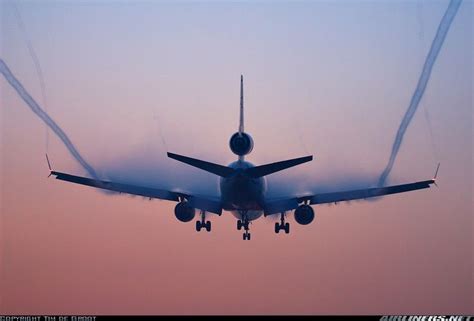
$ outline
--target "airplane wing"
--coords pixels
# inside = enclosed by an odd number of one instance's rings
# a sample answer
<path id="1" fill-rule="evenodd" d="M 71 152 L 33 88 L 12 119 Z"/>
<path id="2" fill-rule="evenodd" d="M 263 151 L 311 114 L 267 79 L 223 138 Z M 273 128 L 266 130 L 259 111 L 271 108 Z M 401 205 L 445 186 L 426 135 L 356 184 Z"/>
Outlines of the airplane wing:
<path id="1" fill-rule="evenodd" d="M 183 199 L 187 200 L 189 205 L 195 208 L 221 215 L 222 211 L 222 206 L 220 202 L 217 198 L 196 195 L 192 195 L 187 193 L 176 192 L 160 189 L 126 184 L 99 180 L 72 175 L 55 171 L 51 171 L 51 175 L 54 175 L 56 179 L 107 190 L 122 193 L 141 196 L 145 197 L 178 202 Z"/>
<path id="2" fill-rule="evenodd" d="M 431 184 L 435 184 L 436 174 L 434 179 L 405 184 L 383 187 L 344 191 L 338 192 L 324 193 L 276 200 L 267 202 L 264 208 L 264 216 L 280 213 L 282 212 L 296 209 L 301 203 L 306 203 L 311 205 L 329 203 L 335 203 L 343 201 L 347 201 L 381 196 L 429 188 Z"/>

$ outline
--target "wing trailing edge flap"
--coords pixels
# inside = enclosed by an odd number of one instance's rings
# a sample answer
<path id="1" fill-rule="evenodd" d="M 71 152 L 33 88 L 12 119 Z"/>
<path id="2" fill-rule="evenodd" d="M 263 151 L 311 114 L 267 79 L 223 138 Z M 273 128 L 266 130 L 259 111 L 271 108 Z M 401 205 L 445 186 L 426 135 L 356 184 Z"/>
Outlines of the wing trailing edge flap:
<path id="1" fill-rule="evenodd" d="M 264 216 L 280 213 L 282 212 L 296 209 L 302 202 L 309 202 L 310 205 L 315 205 L 319 204 L 332 203 L 377 197 L 394 194 L 430 188 L 430 185 L 435 183 L 435 179 L 428 180 L 404 184 L 391 186 L 344 191 L 328 193 L 324 193 L 298 197 L 294 197 L 285 199 L 278 199 L 270 201 L 265 204 L 264 211 Z"/>
<path id="2" fill-rule="evenodd" d="M 189 196 L 188 199 L 188 203 L 191 207 L 205 211 L 220 215 L 222 214 L 222 206 L 220 202 L 218 201 L 212 200 L 208 198 L 197 196 Z"/>
<path id="3" fill-rule="evenodd" d="M 221 215 L 222 211 L 222 207 L 220 202 L 210 197 L 203 196 L 171 191 L 160 189 L 126 184 L 99 180 L 63 173 L 55 171 L 51 171 L 50 174 L 55 176 L 56 179 L 101 189 L 122 193 L 158 199 L 178 202 L 182 198 L 186 198 L 191 206 L 198 209 Z"/>
<path id="4" fill-rule="evenodd" d="M 277 200 L 270 202 L 268 202 L 264 207 L 264 216 L 266 216 L 279 213 L 296 209 L 299 205 L 298 199 L 296 198 L 291 198 L 287 199 Z"/>

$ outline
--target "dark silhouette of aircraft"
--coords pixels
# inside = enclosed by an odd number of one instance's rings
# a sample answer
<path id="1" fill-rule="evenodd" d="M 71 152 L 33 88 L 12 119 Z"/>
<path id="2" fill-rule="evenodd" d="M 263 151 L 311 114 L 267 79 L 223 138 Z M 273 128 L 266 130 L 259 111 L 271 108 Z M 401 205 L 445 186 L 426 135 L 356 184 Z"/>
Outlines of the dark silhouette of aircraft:
<path id="1" fill-rule="evenodd" d="M 214 213 L 220 216 L 223 211 L 230 211 L 237 219 L 237 230 L 244 230 L 243 239 L 250 240 L 249 223 L 264 215 L 280 215 L 280 222 L 275 223 L 275 233 L 284 230 L 287 235 L 290 231 L 290 224 L 285 221 L 285 212 L 294 210 L 294 217 L 297 223 L 304 225 L 311 223 L 315 216 L 312 205 L 362 199 L 428 188 L 435 182 L 439 166 L 433 179 L 400 185 L 344 191 L 274 199 L 266 198 L 266 181 L 265 176 L 313 160 L 312 155 L 263 165 L 255 166 L 244 159 L 253 150 L 253 141 L 250 135 L 244 131 L 244 115 L 243 78 L 241 75 L 240 102 L 240 119 L 238 131 L 231 136 L 229 143 L 231 151 L 238 156 L 238 160 L 226 166 L 167 152 L 168 157 L 214 174 L 220 177 L 220 198 L 146 187 L 99 180 L 76 176 L 51 170 L 51 166 L 48 162 L 51 172 L 57 179 L 112 191 L 177 202 L 174 212 L 177 219 L 182 222 L 188 222 L 194 219 L 197 209 L 200 213 L 200 220 L 196 220 L 196 231 L 204 230 L 211 232 L 211 222 L 206 220 L 206 212 Z"/>

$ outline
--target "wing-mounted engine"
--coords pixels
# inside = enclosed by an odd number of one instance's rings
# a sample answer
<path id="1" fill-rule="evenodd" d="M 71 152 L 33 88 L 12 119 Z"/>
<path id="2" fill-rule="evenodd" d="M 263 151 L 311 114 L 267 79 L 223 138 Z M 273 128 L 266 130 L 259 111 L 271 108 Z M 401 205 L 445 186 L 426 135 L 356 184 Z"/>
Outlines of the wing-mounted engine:
<path id="1" fill-rule="evenodd" d="M 252 137 L 248 134 L 244 132 L 236 132 L 236 133 L 232 135 L 230 141 L 229 140 L 229 145 L 233 153 L 239 156 L 243 156 L 249 154 L 253 149 L 254 144 L 253 141 Z"/>
<path id="2" fill-rule="evenodd" d="M 306 225 L 311 223 L 314 219 L 315 215 L 313 208 L 309 205 L 303 204 L 305 205 L 301 205 L 295 210 L 294 215 L 296 222 L 302 225 Z"/>
<path id="3" fill-rule="evenodd" d="M 191 207 L 187 202 L 179 202 L 175 207 L 175 208 L 174 212 L 177 219 L 182 222 L 188 222 L 194 219 L 195 215 L 195 208 Z"/>

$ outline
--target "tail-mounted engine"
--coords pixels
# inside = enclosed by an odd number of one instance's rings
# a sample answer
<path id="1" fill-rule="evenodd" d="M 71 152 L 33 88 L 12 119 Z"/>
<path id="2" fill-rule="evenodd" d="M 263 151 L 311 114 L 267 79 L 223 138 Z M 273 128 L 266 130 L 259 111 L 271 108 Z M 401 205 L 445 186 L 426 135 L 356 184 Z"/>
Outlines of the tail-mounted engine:
<path id="1" fill-rule="evenodd" d="M 195 208 L 192 207 L 187 204 L 187 202 L 179 202 L 176 206 L 174 211 L 177 219 L 182 222 L 188 222 L 194 219 L 195 215 Z"/>
<path id="2" fill-rule="evenodd" d="M 294 215 L 295 219 L 299 224 L 304 225 L 310 224 L 313 220 L 315 216 L 313 208 L 309 205 L 304 204 L 306 205 L 301 205 L 295 210 Z"/>
<path id="3" fill-rule="evenodd" d="M 243 156 L 249 154 L 252 150 L 254 145 L 253 140 L 250 135 L 244 132 L 235 132 L 237 133 L 233 134 L 229 142 L 230 147 L 233 153 L 239 156 Z"/>

